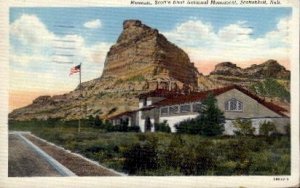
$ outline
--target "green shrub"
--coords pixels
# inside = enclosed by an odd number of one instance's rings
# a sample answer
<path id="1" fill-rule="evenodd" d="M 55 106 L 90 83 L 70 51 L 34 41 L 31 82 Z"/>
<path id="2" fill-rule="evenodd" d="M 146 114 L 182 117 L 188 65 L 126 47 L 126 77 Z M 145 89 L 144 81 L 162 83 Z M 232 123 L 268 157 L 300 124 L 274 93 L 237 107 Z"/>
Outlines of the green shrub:
<path id="1" fill-rule="evenodd" d="M 202 175 L 207 174 L 212 171 L 213 171 L 216 165 L 216 154 L 213 150 L 213 142 L 207 140 L 200 142 L 195 142 L 191 140 L 187 142 L 183 139 L 181 135 L 177 135 L 172 138 L 165 155 L 166 165 L 176 170 L 177 168 L 183 175 Z"/>
<path id="2" fill-rule="evenodd" d="M 156 146 L 149 142 L 144 142 L 146 143 L 140 143 L 133 146 L 127 150 L 124 154 L 125 161 L 124 162 L 124 167 L 123 165 L 124 170 L 130 174 L 135 174 L 138 172 L 144 172 L 147 170 L 153 170 L 158 168 L 158 159 L 157 155 Z"/>
<path id="3" fill-rule="evenodd" d="M 171 131 L 171 130 L 166 120 L 162 123 L 155 123 L 154 127 L 155 125 L 155 131 L 158 132 L 165 132 L 170 133 Z"/>
<path id="4" fill-rule="evenodd" d="M 110 129 L 107 129 L 107 131 L 112 132 L 128 132 L 128 125 L 124 124 L 117 124 L 119 125 L 115 125 L 108 128 Z"/>
<path id="5" fill-rule="evenodd" d="M 188 120 L 184 120 L 176 124 L 175 123 L 176 133 L 178 133 L 195 134 L 200 134 L 200 127 L 196 121 L 195 119 L 186 119 Z"/>
<path id="6" fill-rule="evenodd" d="M 252 163 L 249 169 L 249 174 L 262 175 L 289 175 L 290 173 L 290 155 L 285 154 L 283 155 L 275 155 L 273 152 L 265 150 L 265 151 L 258 153 L 251 152 L 252 159 Z"/>
<path id="7" fill-rule="evenodd" d="M 107 123 L 104 125 L 104 129 L 108 132 L 140 132 L 140 127 L 138 126 L 128 126 L 128 121 L 122 121 L 121 124 L 113 125 L 111 123 Z"/>
<path id="8" fill-rule="evenodd" d="M 199 143 L 194 143 L 190 145 L 189 145 L 188 149 L 186 148 L 182 148 L 181 153 L 182 151 L 182 161 L 179 163 L 180 167 L 180 172 L 181 172 L 186 175 L 203 175 L 207 174 L 212 171 L 213 171 L 216 165 L 216 156 L 212 150 L 212 142 L 208 141 L 203 142 Z"/>
<path id="9" fill-rule="evenodd" d="M 238 130 L 236 130 L 234 131 L 236 135 L 246 136 L 246 135 L 250 136 L 248 135 L 254 135 L 255 128 L 253 127 L 252 126 L 252 121 L 249 119 L 238 119 L 234 121 L 233 122 L 234 127 Z"/>
<path id="10" fill-rule="evenodd" d="M 167 165 L 175 169 L 180 169 L 180 165 L 183 160 L 184 156 L 183 155 L 183 151 L 182 151 L 185 146 L 186 145 L 184 140 L 182 139 L 181 135 L 175 135 L 172 139 L 167 149 L 166 148 L 165 160 Z"/>
<path id="11" fill-rule="evenodd" d="M 104 124 L 103 123 L 99 116 L 96 116 L 94 120 L 94 124 L 96 127 L 100 127 Z"/>
<path id="12" fill-rule="evenodd" d="M 138 126 L 129 126 L 128 128 L 128 132 L 140 132 L 140 127 Z"/>
<path id="13" fill-rule="evenodd" d="M 260 135 L 267 136 L 269 136 L 276 131 L 276 128 L 274 123 L 268 121 L 264 121 L 261 125 L 260 123 L 260 127 L 259 131 Z"/>
<path id="14" fill-rule="evenodd" d="M 238 163 L 235 161 L 228 160 L 230 161 L 225 161 L 219 164 L 218 167 L 218 172 L 217 170 L 216 175 L 231 175 L 235 174 L 237 166 Z"/>

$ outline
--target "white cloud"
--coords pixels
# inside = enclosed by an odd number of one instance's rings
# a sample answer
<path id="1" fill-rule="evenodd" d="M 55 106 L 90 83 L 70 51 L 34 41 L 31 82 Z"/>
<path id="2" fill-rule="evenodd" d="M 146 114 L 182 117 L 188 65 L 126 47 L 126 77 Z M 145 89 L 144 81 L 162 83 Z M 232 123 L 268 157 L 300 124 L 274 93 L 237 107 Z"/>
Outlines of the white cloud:
<path id="1" fill-rule="evenodd" d="M 223 28 L 218 32 L 218 36 L 221 41 L 228 42 L 235 42 L 238 40 L 244 40 L 249 39 L 249 34 L 253 33 L 252 32 L 252 29 L 248 27 L 247 28 L 246 22 L 239 22 L 235 24 L 231 24 Z"/>
<path id="2" fill-rule="evenodd" d="M 241 21 L 227 25 L 217 31 L 212 26 L 210 23 L 205 23 L 200 20 L 193 19 L 182 23 L 172 30 L 168 32 L 163 33 L 168 39 L 184 49 L 189 55 L 192 61 L 197 62 L 210 61 L 231 61 L 237 63 L 241 61 L 250 61 L 254 59 L 268 59 L 273 58 L 284 59 L 288 58 L 289 42 L 288 36 L 290 36 L 290 18 L 283 18 L 278 21 L 276 29 L 267 33 L 261 37 L 255 38 L 251 35 L 255 28 L 248 27 L 247 22 L 245 21 Z"/>
<path id="3" fill-rule="evenodd" d="M 55 39 L 55 35 L 47 29 L 45 25 L 39 20 L 39 18 L 34 15 L 30 15 L 24 14 L 10 25 L 10 34 L 12 38 L 16 38 L 17 39 L 24 45 L 29 47 L 30 48 L 38 49 L 42 47 L 46 47 L 51 45 L 52 43 L 51 42 Z"/>
<path id="4" fill-rule="evenodd" d="M 185 44 L 185 46 L 197 46 L 200 44 L 204 46 L 205 45 L 206 45 L 210 46 L 212 42 L 214 42 L 216 35 L 213 30 L 213 28 L 211 24 L 202 22 L 201 20 L 196 20 L 192 19 L 194 20 L 189 20 L 185 22 L 180 24 L 173 30 L 169 32 L 164 33 L 166 37 L 176 43 L 176 44 L 181 43 Z"/>
<path id="5" fill-rule="evenodd" d="M 100 76 L 103 69 L 106 54 L 111 44 L 102 42 L 91 45 L 87 45 L 84 38 L 80 35 L 71 35 L 59 36 L 49 31 L 43 22 L 36 15 L 28 15 L 24 14 L 10 25 L 10 36 L 11 40 L 10 53 L 10 73 L 11 77 L 10 82 L 10 88 L 13 90 L 17 90 L 21 88 L 29 90 L 39 90 L 43 91 L 60 90 L 66 90 L 66 91 L 74 89 L 78 83 L 78 76 L 69 76 L 69 71 L 72 66 L 82 63 L 82 81 L 87 81 Z M 73 62 L 72 64 L 54 63 L 57 62 Z M 63 56 L 60 54 L 69 54 L 75 56 Z M 72 48 L 72 50 L 64 49 L 62 48 Z M 63 41 L 73 41 L 72 43 Z"/>
<path id="6" fill-rule="evenodd" d="M 84 22 L 84 27 L 91 29 L 96 29 L 101 27 L 102 26 L 102 22 L 98 19 L 94 20 L 92 20 L 85 23 Z"/>

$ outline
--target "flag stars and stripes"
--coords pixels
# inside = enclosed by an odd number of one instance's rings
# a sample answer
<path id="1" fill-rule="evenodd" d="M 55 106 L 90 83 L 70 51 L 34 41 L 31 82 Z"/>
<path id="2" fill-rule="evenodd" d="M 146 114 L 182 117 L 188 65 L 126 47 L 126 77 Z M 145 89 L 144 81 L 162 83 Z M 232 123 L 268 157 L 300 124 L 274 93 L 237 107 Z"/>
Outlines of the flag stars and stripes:
<path id="1" fill-rule="evenodd" d="M 78 66 L 73 67 L 70 69 L 70 73 L 69 76 L 76 73 L 80 72 L 81 68 L 81 65 L 76 65 Z"/>

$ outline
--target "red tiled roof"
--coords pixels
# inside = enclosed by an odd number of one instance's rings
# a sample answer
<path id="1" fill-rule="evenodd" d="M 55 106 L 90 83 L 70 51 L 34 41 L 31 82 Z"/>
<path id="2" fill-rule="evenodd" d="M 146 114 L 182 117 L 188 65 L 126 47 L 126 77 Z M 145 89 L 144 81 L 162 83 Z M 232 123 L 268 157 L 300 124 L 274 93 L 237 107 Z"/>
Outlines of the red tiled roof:
<path id="1" fill-rule="evenodd" d="M 162 97 L 167 98 L 180 96 L 184 95 L 181 93 L 172 91 L 164 89 L 157 89 L 146 93 L 143 93 L 137 96 L 139 97 L 138 98 L 154 97 Z"/>
<path id="2" fill-rule="evenodd" d="M 191 102 L 200 101 L 204 99 L 209 95 L 207 94 L 212 94 L 213 96 L 217 96 L 230 90 L 235 89 L 236 89 L 252 98 L 269 109 L 285 117 L 287 116 L 281 112 L 286 112 L 287 110 L 281 107 L 270 102 L 268 102 L 253 94 L 247 90 L 239 86 L 235 85 L 225 87 L 211 90 L 195 93 L 194 93 L 187 95 L 182 95 L 177 97 L 167 98 L 154 104 L 156 106 L 165 106 L 170 105 L 187 103 Z"/>
<path id="3" fill-rule="evenodd" d="M 131 111 L 126 111 L 115 115 L 108 118 L 107 117 L 108 120 L 123 116 L 124 115 L 128 115 L 137 111 L 135 110 Z"/>
<path id="4" fill-rule="evenodd" d="M 151 105 L 149 106 L 143 107 L 136 110 L 130 111 L 126 111 L 115 115 L 108 118 L 107 117 L 108 121 L 110 119 L 112 119 L 123 116 L 124 115 L 129 115 L 138 111 L 140 111 L 149 110 L 154 108 L 157 106 Z"/>
<path id="5" fill-rule="evenodd" d="M 234 86 L 230 86 L 226 87 L 210 90 L 194 93 L 186 95 L 183 95 L 175 98 L 168 98 L 163 100 L 156 103 L 154 104 L 157 106 L 161 106 L 177 104 L 189 103 L 190 102 L 200 101 L 204 99 L 209 95 L 207 94 L 211 94 L 215 96 L 216 96 L 230 90 L 234 88 Z"/>

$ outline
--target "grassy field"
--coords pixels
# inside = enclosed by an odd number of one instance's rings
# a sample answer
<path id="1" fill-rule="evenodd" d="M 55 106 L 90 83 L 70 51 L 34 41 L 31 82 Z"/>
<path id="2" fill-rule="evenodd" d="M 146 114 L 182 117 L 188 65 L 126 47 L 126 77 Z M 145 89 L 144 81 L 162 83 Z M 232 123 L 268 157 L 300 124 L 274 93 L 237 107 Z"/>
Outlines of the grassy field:
<path id="1" fill-rule="evenodd" d="M 72 151 L 79 153 L 108 167 L 133 175 L 157 175 L 161 176 L 168 175 L 290 175 L 290 138 L 286 136 L 262 137 L 228 137 L 224 136 L 220 137 L 205 137 L 194 135 L 163 133 L 145 133 L 123 132 L 108 132 L 83 122 L 80 133 L 77 132 L 77 122 L 63 122 L 57 121 L 53 122 L 31 121 L 26 122 L 9 122 L 9 130 L 25 131 L 29 131 L 38 136 Z"/>

